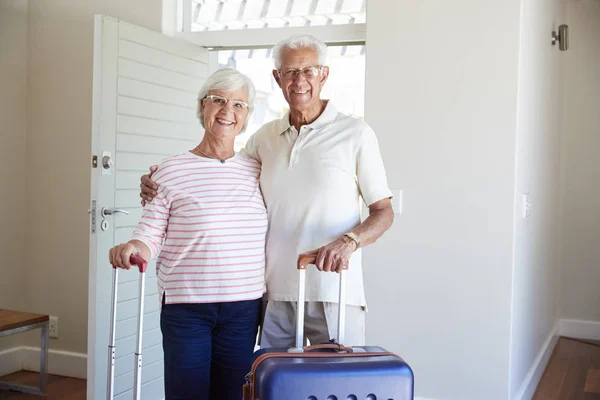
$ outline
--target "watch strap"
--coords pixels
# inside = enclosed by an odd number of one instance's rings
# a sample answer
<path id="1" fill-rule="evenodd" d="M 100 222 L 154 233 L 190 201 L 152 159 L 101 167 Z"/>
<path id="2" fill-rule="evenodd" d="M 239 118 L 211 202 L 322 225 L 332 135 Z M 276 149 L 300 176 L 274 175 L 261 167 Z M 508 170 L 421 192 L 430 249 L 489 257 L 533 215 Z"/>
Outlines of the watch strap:
<path id="1" fill-rule="evenodd" d="M 356 244 L 356 248 L 357 250 L 360 246 L 360 240 L 358 236 L 352 232 L 348 232 L 344 234 L 346 236 L 353 240 Z"/>

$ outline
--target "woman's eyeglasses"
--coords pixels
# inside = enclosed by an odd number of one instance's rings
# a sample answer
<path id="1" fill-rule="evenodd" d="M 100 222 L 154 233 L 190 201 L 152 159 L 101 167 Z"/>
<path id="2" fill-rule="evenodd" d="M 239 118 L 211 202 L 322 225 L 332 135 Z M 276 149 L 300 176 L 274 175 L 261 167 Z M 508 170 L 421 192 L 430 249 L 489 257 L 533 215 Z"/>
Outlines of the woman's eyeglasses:
<path id="1" fill-rule="evenodd" d="M 210 101 L 213 105 L 221 107 L 225 107 L 229 103 L 231 103 L 235 111 L 243 111 L 249 109 L 249 104 L 240 100 L 229 100 L 221 96 L 215 95 L 206 95 L 205 99 Z"/>

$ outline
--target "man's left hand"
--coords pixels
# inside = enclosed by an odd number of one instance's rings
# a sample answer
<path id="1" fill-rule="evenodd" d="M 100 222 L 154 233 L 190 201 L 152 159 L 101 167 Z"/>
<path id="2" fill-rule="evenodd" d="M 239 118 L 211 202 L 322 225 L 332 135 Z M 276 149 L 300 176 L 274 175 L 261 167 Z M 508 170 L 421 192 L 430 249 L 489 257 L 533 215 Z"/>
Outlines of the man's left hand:
<path id="1" fill-rule="evenodd" d="M 320 271 L 333 272 L 340 273 L 342 269 L 347 268 L 351 255 L 356 249 L 356 243 L 351 239 L 346 236 L 344 236 L 318 249 L 315 264 Z"/>

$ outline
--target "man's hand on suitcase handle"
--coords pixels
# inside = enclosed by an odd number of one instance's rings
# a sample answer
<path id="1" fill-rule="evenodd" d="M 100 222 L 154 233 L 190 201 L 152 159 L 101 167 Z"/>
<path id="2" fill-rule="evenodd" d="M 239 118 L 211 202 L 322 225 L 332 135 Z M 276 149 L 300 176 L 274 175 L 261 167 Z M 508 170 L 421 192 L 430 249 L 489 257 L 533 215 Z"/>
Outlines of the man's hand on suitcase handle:
<path id="1" fill-rule="evenodd" d="M 349 260 L 352 254 L 356 249 L 356 243 L 350 239 L 344 236 L 316 250 L 314 250 L 301 254 L 299 259 L 303 257 L 314 257 L 313 263 L 319 271 L 332 272 L 340 273 L 344 269 L 348 269 Z"/>

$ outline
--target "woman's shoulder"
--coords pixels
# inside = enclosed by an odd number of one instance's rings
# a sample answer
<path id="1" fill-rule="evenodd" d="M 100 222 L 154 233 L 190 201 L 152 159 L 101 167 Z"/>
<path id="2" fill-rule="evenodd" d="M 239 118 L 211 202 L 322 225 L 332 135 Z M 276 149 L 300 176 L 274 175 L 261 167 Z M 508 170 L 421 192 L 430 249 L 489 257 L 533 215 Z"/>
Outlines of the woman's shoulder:
<path id="1" fill-rule="evenodd" d="M 246 168 L 252 170 L 256 170 L 256 169 L 260 170 L 261 166 L 261 164 L 255 159 L 251 157 L 244 152 L 239 152 L 236 156 L 236 160 L 239 165 L 244 168 Z"/>
<path id="2" fill-rule="evenodd" d="M 158 168 L 152 179 L 158 182 L 161 178 L 167 175 L 171 175 L 179 171 L 183 171 L 189 169 L 189 167 L 194 165 L 197 159 L 194 155 L 189 152 L 185 152 L 171 156 L 166 158 L 159 164 Z"/>

